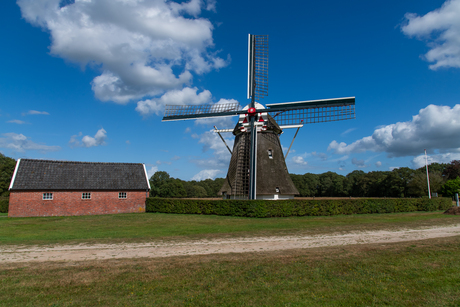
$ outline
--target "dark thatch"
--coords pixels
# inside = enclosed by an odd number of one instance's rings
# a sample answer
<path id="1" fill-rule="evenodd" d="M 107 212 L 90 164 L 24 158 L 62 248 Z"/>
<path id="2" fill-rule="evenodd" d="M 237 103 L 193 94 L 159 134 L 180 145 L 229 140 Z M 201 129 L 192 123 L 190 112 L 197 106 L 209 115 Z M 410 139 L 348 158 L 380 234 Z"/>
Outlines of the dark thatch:
<path id="1" fill-rule="evenodd" d="M 258 132 L 257 137 L 257 195 L 272 195 L 276 194 L 285 195 L 295 195 L 299 194 L 289 175 L 285 161 L 279 138 L 282 131 L 274 119 L 270 116 L 268 116 L 267 130 Z M 235 140 L 227 176 L 225 181 L 218 194 L 221 195 L 225 192 L 228 195 L 247 195 L 249 186 L 249 161 L 250 139 L 250 133 L 240 131 L 237 126 L 234 130 Z"/>

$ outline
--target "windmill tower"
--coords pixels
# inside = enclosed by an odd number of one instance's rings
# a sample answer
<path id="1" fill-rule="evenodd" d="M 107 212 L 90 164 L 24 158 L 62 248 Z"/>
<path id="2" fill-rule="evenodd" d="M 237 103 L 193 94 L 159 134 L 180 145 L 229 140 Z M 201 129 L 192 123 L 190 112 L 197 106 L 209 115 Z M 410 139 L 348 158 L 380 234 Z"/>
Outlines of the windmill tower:
<path id="1" fill-rule="evenodd" d="M 162 121 L 187 120 L 192 119 L 239 115 L 239 120 L 234 129 L 215 130 L 222 137 L 220 132 L 233 132 L 235 139 L 232 155 L 226 180 L 220 192 L 227 198 L 254 199 L 274 199 L 291 198 L 298 193 L 289 176 L 279 139 L 283 129 L 292 128 L 300 128 L 304 124 L 351 119 L 355 118 L 355 97 L 269 104 L 265 107 L 257 101 L 268 95 L 268 35 L 249 35 L 248 46 L 248 98 L 252 101 L 243 109 L 238 103 L 192 106 L 166 105 L 165 114 Z"/>

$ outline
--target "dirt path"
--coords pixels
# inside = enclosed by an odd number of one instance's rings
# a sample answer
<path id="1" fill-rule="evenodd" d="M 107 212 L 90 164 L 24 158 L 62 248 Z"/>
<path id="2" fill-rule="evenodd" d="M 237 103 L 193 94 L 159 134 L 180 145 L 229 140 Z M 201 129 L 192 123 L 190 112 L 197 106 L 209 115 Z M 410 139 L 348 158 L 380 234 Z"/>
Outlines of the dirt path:
<path id="1" fill-rule="evenodd" d="M 223 253 L 238 253 L 264 251 L 271 251 L 357 244 L 382 243 L 388 243 L 419 240 L 460 235 L 460 224 L 446 227 L 438 227 L 389 231 L 354 232 L 343 234 L 333 234 L 310 236 L 281 236 L 223 239 L 186 241 L 180 242 L 162 242 L 162 241 L 147 243 L 96 244 L 92 245 L 81 244 L 77 245 L 33 246 L 14 246 L 0 247 L 0 263 L 24 262 L 61 261 L 77 261 L 111 259 L 121 258 L 162 257 Z"/>

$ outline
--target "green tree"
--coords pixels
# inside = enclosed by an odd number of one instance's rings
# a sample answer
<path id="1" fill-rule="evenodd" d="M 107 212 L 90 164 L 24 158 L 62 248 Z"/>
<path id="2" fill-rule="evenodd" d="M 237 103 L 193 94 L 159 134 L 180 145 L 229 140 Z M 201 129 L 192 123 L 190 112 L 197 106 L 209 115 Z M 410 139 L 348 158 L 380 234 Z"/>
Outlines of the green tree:
<path id="1" fill-rule="evenodd" d="M 359 179 L 364 176 L 365 176 L 365 172 L 361 170 L 356 170 L 348 174 L 344 180 L 344 191 L 346 196 L 359 197 L 360 191 L 358 184 Z"/>
<path id="2" fill-rule="evenodd" d="M 442 187 L 441 190 L 441 194 L 446 197 L 451 197 L 455 195 L 455 193 L 460 193 L 460 177 L 455 178 L 457 179 L 448 180 Z"/>
<path id="3" fill-rule="evenodd" d="M 0 196 L 9 196 L 9 193 L 8 189 L 13 175 L 16 162 L 14 159 L 4 156 L 1 152 L 0 154 Z"/>
<path id="4" fill-rule="evenodd" d="M 460 177 L 460 160 L 454 160 L 449 164 L 448 164 L 443 173 L 447 180 L 452 180 L 458 178 L 456 177 Z"/>
<path id="5" fill-rule="evenodd" d="M 163 171 L 156 171 L 151 177 L 149 181 L 150 181 L 151 190 L 150 191 L 150 196 L 153 197 L 161 197 L 160 194 L 160 190 L 164 184 L 165 185 L 171 181 L 170 175 L 167 172 Z"/>
<path id="6" fill-rule="evenodd" d="M 327 172 L 319 175 L 319 186 L 320 196 L 331 197 L 337 197 L 344 196 L 344 176 L 336 174 L 335 172 Z"/>
<path id="7" fill-rule="evenodd" d="M 179 179 L 171 179 L 166 183 L 160 186 L 158 192 L 158 196 L 164 198 L 179 198 L 186 197 L 187 195 L 186 190 L 185 190 L 181 180 Z"/>

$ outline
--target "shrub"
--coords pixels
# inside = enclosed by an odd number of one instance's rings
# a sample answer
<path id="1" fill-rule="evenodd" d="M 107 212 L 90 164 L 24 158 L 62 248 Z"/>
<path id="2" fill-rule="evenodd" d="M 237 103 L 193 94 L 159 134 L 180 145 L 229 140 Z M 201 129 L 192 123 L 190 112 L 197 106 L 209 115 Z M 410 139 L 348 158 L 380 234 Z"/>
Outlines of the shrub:
<path id="1" fill-rule="evenodd" d="M 445 210 L 452 206 L 451 198 L 439 198 L 427 199 L 423 198 L 413 199 L 404 198 L 392 199 L 336 199 L 296 200 L 298 199 L 273 201 L 267 200 L 203 200 L 160 198 L 147 198 L 146 203 L 146 212 L 176 213 L 179 214 L 208 214 L 229 216 L 252 217 L 257 217 L 261 218 L 270 217 L 309 216 L 323 216 L 347 214 L 386 213 L 405 212 Z"/>
<path id="2" fill-rule="evenodd" d="M 0 213 L 8 213 L 9 203 L 9 198 L 6 198 L 0 197 Z"/>

